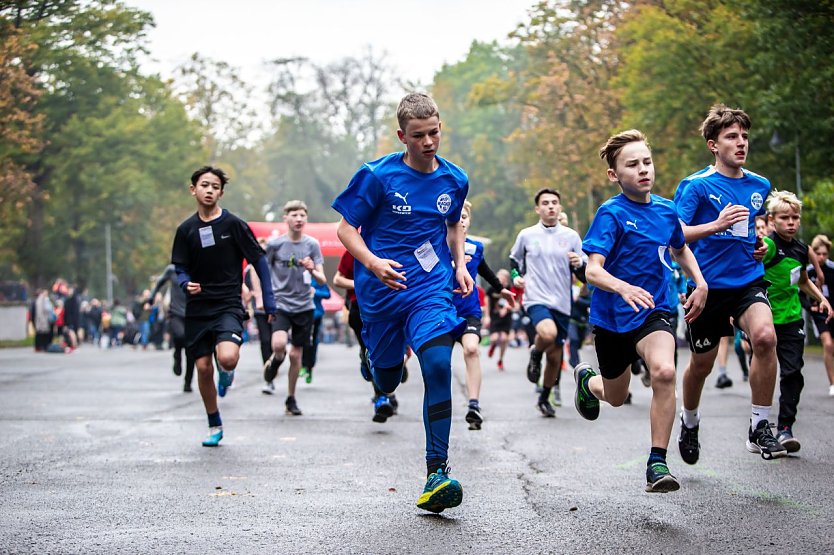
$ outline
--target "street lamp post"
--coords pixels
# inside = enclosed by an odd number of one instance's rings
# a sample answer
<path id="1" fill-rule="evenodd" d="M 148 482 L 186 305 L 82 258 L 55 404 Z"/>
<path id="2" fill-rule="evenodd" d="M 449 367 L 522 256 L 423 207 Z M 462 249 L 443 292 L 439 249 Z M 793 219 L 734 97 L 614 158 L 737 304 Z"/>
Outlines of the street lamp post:
<path id="1" fill-rule="evenodd" d="M 106 260 L 106 286 L 108 305 L 112 307 L 113 299 L 112 261 L 111 238 L 111 224 L 107 223 L 105 227 Z"/>

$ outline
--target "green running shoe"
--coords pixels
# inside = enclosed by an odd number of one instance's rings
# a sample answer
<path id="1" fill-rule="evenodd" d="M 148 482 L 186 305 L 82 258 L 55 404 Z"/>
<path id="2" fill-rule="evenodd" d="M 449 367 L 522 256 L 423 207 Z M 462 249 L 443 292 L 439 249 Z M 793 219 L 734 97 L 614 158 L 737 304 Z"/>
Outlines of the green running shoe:
<path id="1" fill-rule="evenodd" d="M 445 509 L 455 507 L 461 504 L 462 500 L 462 488 L 459 481 L 449 478 L 448 473 L 451 469 L 442 467 L 429 476 L 425 485 L 424 490 L 417 502 L 418 507 L 425 510 L 436 513 L 440 513 Z"/>
<path id="2" fill-rule="evenodd" d="M 599 414 L 599 400 L 593 395 L 588 387 L 588 381 L 596 374 L 587 363 L 580 363 L 574 369 L 574 376 L 576 384 L 575 401 L 575 408 L 586 420 L 594 420 L 598 418 Z"/>
<path id="3" fill-rule="evenodd" d="M 648 465 L 646 473 L 647 484 L 645 490 L 646 492 L 655 493 L 668 493 L 680 489 L 680 485 L 676 478 L 671 474 L 665 462 L 656 462 Z"/>

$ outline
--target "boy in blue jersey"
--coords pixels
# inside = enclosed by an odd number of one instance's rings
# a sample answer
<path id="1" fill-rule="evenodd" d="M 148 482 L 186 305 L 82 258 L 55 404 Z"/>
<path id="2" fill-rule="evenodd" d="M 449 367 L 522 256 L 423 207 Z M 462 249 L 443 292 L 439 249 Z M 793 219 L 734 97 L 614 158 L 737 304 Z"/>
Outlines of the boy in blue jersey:
<path id="1" fill-rule="evenodd" d="M 770 459 L 786 456 L 786 450 L 772 434 L 768 420 L 776 381 L 776 338 L 761 258 L 766 250 L 755 233 L 755 218 L 764 213 L 764 201 L 772 187 L 767 179 L 743 168 L 748 152 L 748 131 L 751 125 L 750 118 L 744 111 L 720 104 L 712 107 L 701 126 L 701 132 L 715 160 L 714 164 L 682 180 L 675 193 L 675 202 L 684 233 L 711 289 L 702 316 L 689 324 L 691 359 L 683 375 L 681 427 L 678 443 L 681 456 L 687 464 L 696 464 L 700 454 L 699 433 L 700 415 L 698 409 L 704 384 L 713 367 L 721 337 L 735 335 L 731 321 L 745 332 L 751 343 L 753 353 L 749 373 L 752 400 L 751 417 L 746 446 L 749 451 Z"/>
<path id="2" fill-rule="evenodd" d="M 655 176 L 651 153 L 645 137 L 639 130 L 628 130 L 612 136 L 600 150 L 600 157 L 608 163 L 608 180 L 618 183 L 622 192 L 600 206 L 583 241 L 583 249 L 589 257 L 585 278 L 596 288 L 592 296 L 589 322 L 593 325 L 600 376 L 583 362 L 573 369 L 576 382 L 575 406 L 582 416 L 592 421 L 598 417 L 600 399 L 614 406 L 621 406 L 628 396 L 631 373 L 627 370 L 639 357 L 645 361 L 651 376 L 652 397 L 651 414 L 651 447 L 647 465 L 647 492 L 671 492 L 681 487 L 666 465 L 666 455 L 675 417 L 675 358 L 676 344 L 668 293 L 672 270 L 669 252 L 674 255 L 683 270 L 694 279 L 697 286 L 685 304 L 688 323 L 699 316 L 707 296 L 707 287 L 694 256 L 687 246 L 673 202 L 651 193 Z"/>
<path id="3" fill-rule="evenodd" d="M 398 107 L 398 138 L 406 147 L 404 152 L 393 153 L 363 165 L 331 206 L 343 216 L 338 226 L 338 237 L 355 258 L 354 287 L 362 312 L 363 325 L 362 334 L 367 347 L 374 382 L 383 393 L 375 402 L 375 411 L 390 415 L 394 413 L 388 397 L 401 382 L 407 345 L 411 345 L 419 358 L 425 386 L 423 417 L 426 434 L 427 481 L 417 506 L 436 513 L 461 504 L 462 489 L 458 481 L 448 477 L 448 444 L 451 425 L 451 357 L 454 341 L 465 329 L 465 321 L 457 315 L 452 302 L 453 288 L 465 296 L 472 294 L 474 283 L 466 268 L 463 228 L 460 224 L 460 216 L 468 190 L 468 177 L 462 169 L 437 155 L 441 134 L 441 124 L 436 103 L 426 94 L 412 93 L 403 98 Z"/>
<path id="4" fill-rule="evenodd" d="M 466 370 L 466 383 L 469 396 L 468 409 L 465 418 L 470 430 L 480 430 L 483 422 L 479 401 L 482 373 L 479 348 L 481 339 L 482 311 L 477 293 L 465 296 L 457 292 L 452 299 L 458 316 L 466 319 L 466 327 L 459 339 L 462 346 Z M 515 295 L 506 288 L 484 260 L 484 245 L 466 236 L 464 247 L 467 271 L 473 280 L 480 274 L 496 292 L 513 307 Z M 471 202 L 465 201 L 460 220 L 464 233 L 468 233 L 471 222 Z"/>
<path id="5" fill-rule="evenodd" d="M 202 445 L 215 448 L 223 437 L 223 429 L 216 395 L 223 397 L 232 383 L 242 341 L 245 312 L 241 299 L 243 258 L 254 266 L 261 281 L 265 297 L 264 308 L 271 320 L 276 311 L 272 296 L 270 273 L 265 254 L 248 225 L 233 214 L 220 207 L 219 202 L 228 179 L 221 169 L 205 166 L 192 173 L 190 190 L 197 202 L 197 212 L 187 219 L 177 228 L 173 245 L 171 263 L 175 266 L 178 286 L 186 293 L 185 316 L 185 335 L 186 351 L 195 362 L 198 375 L 198 385 L 208 418 L 209 432 Z M 219 377 L 216 389 L 213 377 L 213 358 L 217 361 Z"/>

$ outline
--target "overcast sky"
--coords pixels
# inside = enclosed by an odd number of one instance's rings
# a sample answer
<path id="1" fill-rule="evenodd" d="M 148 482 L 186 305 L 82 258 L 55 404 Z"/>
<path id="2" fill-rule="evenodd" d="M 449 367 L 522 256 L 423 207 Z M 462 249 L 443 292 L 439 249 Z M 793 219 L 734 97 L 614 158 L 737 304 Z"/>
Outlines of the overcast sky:
<path id="1" fill-rule="evenodd" d="M 454 63 L 463 59 L 472 41 L 504 40 L 517 24 L 526 19 L 528 9 L 536 0 L 235 0 L 124 0 L 125 4 L 152 12 L 157 26 L 149 32 L 150 45 L 155 62 L 146 65 L 147 69 L 169 77 L 172 69 L 195 52 L 218 61 L 222 60 L 242 69 L 245 77 L 259 87 L 263 61 L 281 57 L 304 56 L 321 65 L 348 56 L 360 57 L 369 44 L 377 54 L 387 52 L 387 60 L 405 80 L 427 84 L 444 63 Z"/>

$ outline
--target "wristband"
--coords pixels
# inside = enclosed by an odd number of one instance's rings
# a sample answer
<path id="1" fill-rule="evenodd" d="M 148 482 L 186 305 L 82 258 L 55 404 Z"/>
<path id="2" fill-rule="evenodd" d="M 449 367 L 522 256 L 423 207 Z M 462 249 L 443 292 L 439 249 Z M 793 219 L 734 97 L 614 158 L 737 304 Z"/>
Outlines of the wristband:
<path id="1" fill-rule="evenodd" d="M 520 277 L 520 275 L 517 269 L 513 268 L 511 271 L 511 277 L 514 281 L 514 279 Z"/>

